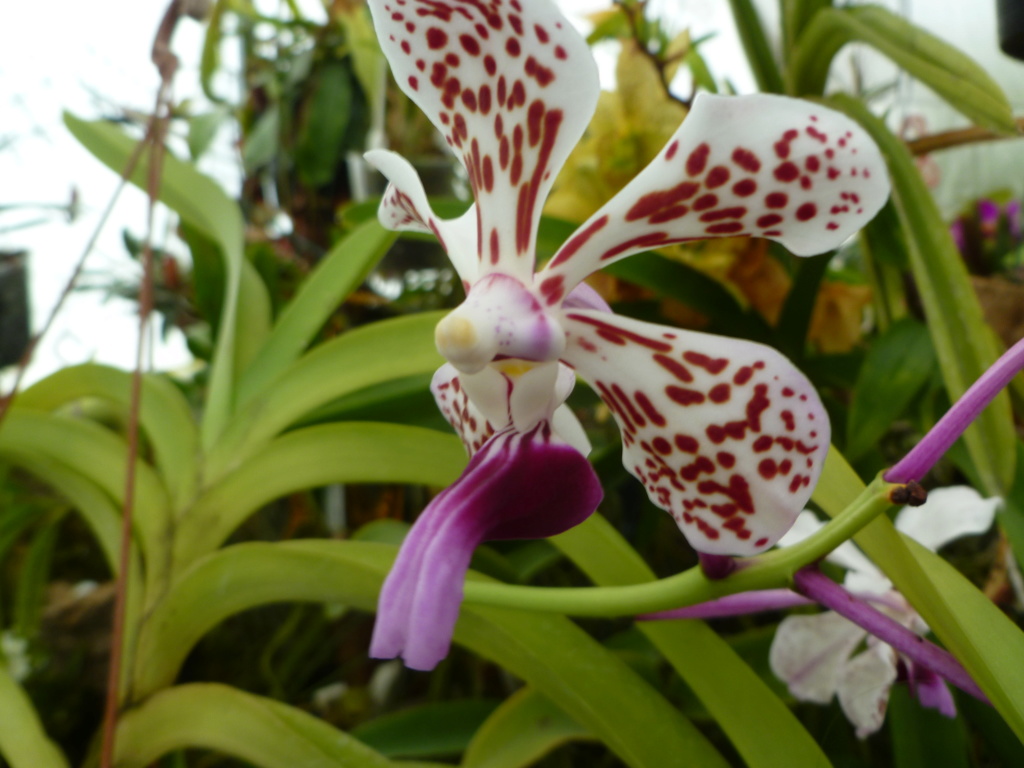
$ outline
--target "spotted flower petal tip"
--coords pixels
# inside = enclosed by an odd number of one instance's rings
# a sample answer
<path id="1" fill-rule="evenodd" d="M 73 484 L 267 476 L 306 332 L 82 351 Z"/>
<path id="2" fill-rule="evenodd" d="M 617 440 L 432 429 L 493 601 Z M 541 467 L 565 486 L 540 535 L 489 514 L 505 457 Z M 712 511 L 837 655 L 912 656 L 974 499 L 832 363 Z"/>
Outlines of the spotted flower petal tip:
<path id="1" fill-rule="evenodd" d="M 585 310 L 565 311 L 563 322 L 570 340 L 564 357 L 598 392 L 618 422 L 623 435 L 623 465 L 644 484 L 653 503 L 669 511 L 692 546 L 700 552 L 717 555 L 752 555 L 771 547 L 789 529 L 814 488 L 829 447 L 830 429 L 827 414 L 811 383 L 777 351 L 759 344 L 675 329 Z"/>
<path id="2" fill-rule="evenodd" d="M 555 437 L 544 422 L 528 433 L 518 433 L 512 426 L 492 436 L 476 453 L 458 481 L 435 498 L 413 525 L 382 588 L 370 652 L 374 658 L 402 657 L 409 668 L 429 671 L 447 655 L 462 599 L 463 582 L 475 547 L 484 540 L 546 537 L 558 534 L 582 522 L 597 508 L 603 493 L 591 465 L 577 450 Z"/>

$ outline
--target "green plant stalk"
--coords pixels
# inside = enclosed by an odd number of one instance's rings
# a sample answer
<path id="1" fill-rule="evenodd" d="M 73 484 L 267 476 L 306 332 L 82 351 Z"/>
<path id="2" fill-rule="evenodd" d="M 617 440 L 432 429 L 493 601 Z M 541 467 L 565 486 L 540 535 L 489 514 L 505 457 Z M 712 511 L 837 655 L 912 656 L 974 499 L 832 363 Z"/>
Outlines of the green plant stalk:
<path id="1" fill-rule="evenodd" d="M 497 583 L 466 582 L 464 601 L 469 604 L 486 604 L 520 609 L 599 617 L 627 616 L 653 612 L 700 603 L 738 592 L 783 587 L 791 583 L 792 574 L 808 564 L 820 559 L 892 506 L 888 493 L 895 487 L 877 477 L 844 512 L 813 536 L 791 547 L 775 550 L 751 558 L 737 559 L 737 570 L 724 579 L 708 579 L 698 567 L 657 581 L 616 587 L 552 588 L 508 585 Z"/>
<path id="2" fill-rule="evenodd" d="M 829 765 L 828 759 L 815 740 L 800 723 L 788 706 L 727 642 L 702 621 L 643 621 L 636 626 L 663 655 L 719 725 L 748 768 L 822 768 Z M 653 582 L 656 577 L 640 556 L 604 518 L 595 516 L 585 524 L 551 540 L 599 587 Z"/>
<path id="3" fill-rule="evenodd" d="M 858 101 L 848 96 L 836 95 L 830 100 L 861 124 L 878 144 L 887 162 L 893 184 L 892 194 L 907 240 L 912 272 L 918 288 L 948 394 L 954 402 L 995 362 L 999 354 L 962 260 L 929 192 L 903 143 Z M 965 432 L 964 440 L 987 494 L 1002 496 L 1011 487 L 1015 470 L 1016 440 L 1008 395 L 1004 392 L 999 395 Z"/>
<path id="4" fill-rule="evenodd" d="M 46 734 L 29 697 L 8 672 L 6 665 L 0 659 L 0 710 L 4 714 L 0 718 L 0 754 L 12 768 L 69 768 L 69 764 L 57 746 Z"/>
<path id="5" fill-rule="evenodd" d="M 465 606 L 455 630 L 455 641 L 490 659 L 531 684 L 615 751 L 628 765 L 649 768 L 673 768 L 696 764 L 708 768 L 725 768 L 726 762 L 691 723 L 624 663 L 565 617 L 508 610 L 489 606 Z M 142 698 L 171 684 L 191 646 L 207 631 L 228 616 L 256 605 L 297 600 L 340 603 L 356 609 L 373 611 L 381 584 L 394 559 L 394 546 L 348 541 L 305 540 L 270 544 L 240 544 L 219 551 L 199 561 L 177 581 L 163 603 L 150 616 L 151 629 L 140 642 L 137 693 Z M 625 710 L 617 704 L 620 700 L 631 702 Z"/>

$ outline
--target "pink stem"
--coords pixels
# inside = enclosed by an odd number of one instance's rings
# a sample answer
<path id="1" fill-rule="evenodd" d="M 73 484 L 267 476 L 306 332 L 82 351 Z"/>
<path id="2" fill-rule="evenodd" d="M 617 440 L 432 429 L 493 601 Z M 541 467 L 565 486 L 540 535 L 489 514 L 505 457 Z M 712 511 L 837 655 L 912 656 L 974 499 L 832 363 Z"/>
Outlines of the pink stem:
<path id="1" fill-rule="evenodd" d="M 781 610 L 814 603 L 813 601 L 788 589 L 770 589 L 766 590 L 738 593 L 702 603 L 675 609 L 640 615 L 635 618 L 643 621 L 673 619 L 703 619 L 736 616 L 774 610 Z"/>
<path id="2" fill-rule="evenodd" d="M 920 480 L 1001 390 L 1005 388 L 1017 373 L 1024 369 L 1024 340 L 1020 340 L 1000 357 L 967 391 L 949 410 L 916 446 L 883 476 L 886 481 L 894 483 L 906 483 L 912 480 Z"/>

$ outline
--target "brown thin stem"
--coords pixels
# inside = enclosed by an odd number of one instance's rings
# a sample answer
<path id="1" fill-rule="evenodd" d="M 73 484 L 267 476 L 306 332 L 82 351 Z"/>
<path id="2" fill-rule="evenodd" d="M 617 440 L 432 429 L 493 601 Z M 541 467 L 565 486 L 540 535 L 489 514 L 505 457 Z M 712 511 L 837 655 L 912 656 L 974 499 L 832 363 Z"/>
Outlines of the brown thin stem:
<path id="1" fill-rule="evenodd" d="M 171 0 L 155 36 L 151 57 L 161 79 L 148 134 L 150 153 L 147 182 L 148 208 L 146 238 L 142 256 L 143 273 L 139 297 L 139 316 L 136 361 L 132 379 L 127 431 L 127 449 L 124 500 L 119 558 L 120 564 L 117 578 L 100 759 L 100 768 L 113 768 L 116 743 L 116 732 L 120 703 L 121 669 L 123 664 L 127 591 L 131 562 L 132 522 L 134 507 L 135 469 L 138 447 L 143 372 L 148 324 L 153 307 L 153 215 L 160 188 L 165 134 L 171 111 L 171 87 L 179 62 L 170 49 L 170 41 L 182 11 L 179 0 Z"/>
<path id="2" fill-rule="evenodd" d="M 1006 139 L 1018 137 L 999 133 L 980 127 L 969 127 L 969 128 L 947 131 L 929 135 L 907 142 L 907 146 L 913 156 L 921 156 L 937 151 L 970 144 Z M 1024 116 L 1015 121 L 1020 132 L 1024 133 Z"/>

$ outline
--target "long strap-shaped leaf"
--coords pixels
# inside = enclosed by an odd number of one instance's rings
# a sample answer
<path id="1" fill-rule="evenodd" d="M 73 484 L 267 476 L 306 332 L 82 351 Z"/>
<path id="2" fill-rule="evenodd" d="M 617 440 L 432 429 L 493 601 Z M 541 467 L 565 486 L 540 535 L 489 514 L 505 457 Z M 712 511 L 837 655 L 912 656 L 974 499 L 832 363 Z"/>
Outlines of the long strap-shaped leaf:
<path id="1" fill-rule="evenodd" d="M 461 764 L 462 768 L 526 768 L 555 748 L 570 741 L 593 740 L 593 736 L 556 706 L 546 697 L 528 686 L 517 691 L 500 705 L 476 732 L 466 750 Z"/>
<path id="2" fill-rule="evenodd" d="M 951 401 L 960 397 L 1000 355 L 993 334 L 986 324 L 963 262 L 936 205 L 903 143 L 859 102 L 853 98 L 837 95 L 831 101 L 855 119 L 871 134 L 885 156 L 892 180 L 892 196 L 906 237 L 913 276 L 919 292 L 945 384 Z M 987 494 L 1003 496 L 1011 486 L 1015 468 L 1016 442 L 1008 394 L 1002 392 L 965 433 L 964 439 Z"/>
<path id="3" fill-rule="evenodd" d="M 818 11 L 800 36 L 787 73 L 791 94 L 796 95 L 819 95 L 823 93 L 832 59 L 842 46 L 851 42 L 862 42 L 872 46 L 912 76 L 931 88 L 954 108 L 979 125 L 1004 133 L 1013 134 L 1017 132 L 1011 109 L 1002 90 L 977 63 L 954 47 L 884 8 L 868 5 L 859 7 L 829 8 Z"/>
<path id="4" fill-rule="evenodd" d="M 179 525 L 175 542 L 175 562 L 183 566 L 218 547 L 257 508 L 289 493 L 334 483 L 406 483 L 444 486 L 454 481 L 465 466 L 466 456 L 460 440 L 453 434 L 418 427 L 381 423 L 348 422 L 309 427 L 290 432 L 274 440 L 234 471 L 206 490 Z"/>
<path id="5" fill-rule="evenodd" d="M 656 646 L 707 708 L 750 768 L 767 768 L 771 766 L 829 766 L 828 758 L 787 707 L 749 666 L 741 660 L 726 642 L 700 620 L 641 622 L 638 627 Z M 602 516 L 594 515 L 585 523 L 551 540 L 599 586 L 637 584 L 655 580 L 654 575 L 636 552 Z"/>
<path id="6" fill-rule="evenodd" d="M 754 4 L 751 0 L 729 0 L 734 21 L 744 50 L 760 90 L 765 92 L 781 94 L 785 92 L 784 83 Z"/>
<path id="7" fill-rule="evenodd" d="M 241 405 L 265 388 L 293 362 L 299 357 L 347 295 L 357 287 L 394 241 L 397 234 L 384 229 L 375 219 L 361 225 L 334 245 L 303 282 L 294 298 L 285 306 L 265 343 L 239 382 L 237 402 Z"/>
<path id="8" fill-rule="evenodd" d="M 145 768 L 167 753 L 185 748 L 203 748 L 239 758 L 259 768 L 389 768 L 394 764 L 367 746 L 316 717 L 291 706 L 220 684 L 197 683 L 168 688 L 122 716 L 118 727 L 117 768 Z"/>
<path id="9" fill-rule="evenodd" d="M 243 256 L 244 229 L 240 209 L 214 181 L 199 172 L 192 166 L 165 152 L 159 198 L 191 225 L 201 230 L 219 246 L 226 262 L 225 296 L 220 329 L 210 379 L 210 391 L 202 427 L 203 446 L 208 448 L 224 427 L 232 411 L 236 376 L 247 362 L 254 348 L 258 347 L 269 327 L 269 303 L 264 286 Z M 104 122 L 87 122 L 65 113 L 65 124 L 78 140 L 98 159 L 116 172 L 121 172 L 135 145 L 135 141 L 114 125 Z M 148 171 L 148 159 L 144 159 L 129 180 L 144 190 Z M 240 342 L 244 353 L 239 356 L 236 347 Z"/>
<path id="10" fill-rule="evenodd" d="M 295 362 L 266 389 L 240 409 L 215 447 L 208 455 L 204 470 L 208 481 L 215 481 L 231 468 L 240 465 L 248 455 L 305 415 L 341 396 L 385 381 L 435 370 L 443 361 L 433 345 L 434 328 L 441 315 L 435 311 L 373 323 L 356 329 L 318 346 Z"/>
<path id="11" fill-rule="evenodd" d="M 68 768 L 69 764 L 57 746 L 46 734 L 29 697 L 13 678 L 4 663 L 0 661 L 0 743 L 0 755 L 11 768 Z"/>
<path id="12" fill-rule="evenodd" d="M 16 407 L 9 412 L 0 435 L 0 456 L 25 452 L 66 467 L 89 480 L 109 495 L 119 507 L 123 504 L 127 449 L 124 439 L 92 422 L 62 415 L 27 411 Z M 132 521 L 145 559 L 147 585 L 156 585 L 167 579 L 170 565 L 170 552 L 165 543 L 170 534 L 171 521 L 168 497 L 160 479 L 149 465 L 137 458 L 136 465 L 136 514 Z"/>
<path id="13" fill-rule="evenodd" d="M 180 511 L 193 500 L 198 481 L 199 438 L 188 402 L 177 388 L 162 376 L 149 375 L 144 377 L 140 417 L 140 423 L 153 452 L 154 466 L 165 483 L 175 511 Z M 88 397 L 101 398 L 127 411 L 130 398 L 131 375 L 125 371 L 102 365 L 89 363 L 62 369 L 35 384 L 18 397 L 18 407 L 31 410 L 54 411 L 77 400 Z"/>
<path id="14" fill-rule="evenodd" d="M 674 768 L 678 766 L 725 767 L 727 763 L 691 723 L 629 667 L 564 616 L 466 605 L 455 631 L 455 641 L 492 660 L 529 683 L 615 751 L 623 761 L 635 768 Z M 254 606 L 279 601 L 330 601 L 369 611 L 374 609 L 379 588 L 396 552 L 393 547 L 365 542 L 310 540 L 271 544 L 242 544 L 221 550 L 199 562 L 177 582 L 162 605 L 151 615 L 152 627 L 140 649 L 140 693 L 155 691 L 170 684 L 190 648 L 205 632 L 230 615 Z"/>

